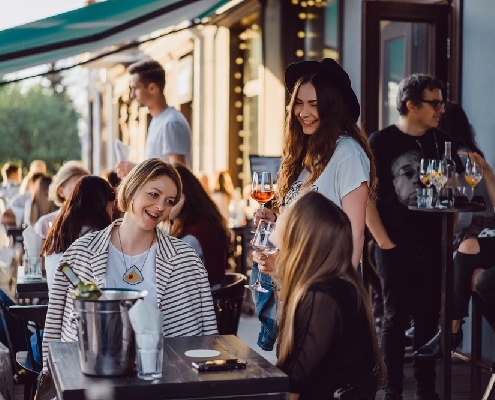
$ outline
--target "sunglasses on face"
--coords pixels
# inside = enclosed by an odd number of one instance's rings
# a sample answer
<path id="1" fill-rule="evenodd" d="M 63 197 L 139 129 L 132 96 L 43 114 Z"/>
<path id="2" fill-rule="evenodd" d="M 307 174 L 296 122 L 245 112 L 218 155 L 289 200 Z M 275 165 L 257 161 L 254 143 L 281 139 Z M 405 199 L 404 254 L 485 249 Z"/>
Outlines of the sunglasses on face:
<path id="1" fill-rule="evenodd" d="M 445 106 L 445 101 L 439 100 L 429 100 L 421 99 L 420 102 L 429 104 L 433 107 L 435 111 L 439 111 L 441 108 Z"/>

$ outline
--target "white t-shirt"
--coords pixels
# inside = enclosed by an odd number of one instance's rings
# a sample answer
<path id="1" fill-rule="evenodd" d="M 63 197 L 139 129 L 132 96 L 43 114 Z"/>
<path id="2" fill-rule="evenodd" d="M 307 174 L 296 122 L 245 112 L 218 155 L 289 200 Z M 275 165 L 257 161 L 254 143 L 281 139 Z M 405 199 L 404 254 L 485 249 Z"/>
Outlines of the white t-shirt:
<path id="1" fill-rule="evenodd" d="M 26 221 L 25 218 L 25 210 L 28 209 L 30 210 L 32 201 L 31 196 L 29 192 L 20 193 L 15 196 L 11 199 L 10 206 L 9 206 L 13 212 L 16 218 L 16 222 L 17 226 L 21 226 L 24 223 L 29 224 L 29 213 Z"/>
<path id="2" fill-rule="evenodd" d="M 46 277 L 49 293 L 50 294 L 52 286 L 56 271 L 59 265 L 60 260 L 64 253 L 62 252 L 60 253 L 53 253 L 49 255 L 45 254 L 44 257 L 44 264 L 46 275 Z"/>
<path id="3" fill-rule="evenodd" d="M 50 293 L 55 274 L 57 269 L 59 265 L 60 260 L 65 253 L 62 252 L 58 253 L 53 253 L 49 255 L 44 254 L 44 263 L 48 288 Z M 92 229 L 86 226 L 83 226 L 81 232 L 80 236 L 83 236 L 88 233 L 92 232 Z M 36 229 L 38 226 L 38 222 L 44 217 L 41 217 L 38 221 L 35 227 L 36 232 L 39 236 L 40 234 Z M 58 213 L 60 212 L 60 209 L 52 213 L 50 214 Z M 46 234 L 41 238 L 46 239 Z M 56 214 L 53 219 L 53 221 L 56 217 Z M 48 216 L 51 214 L 44 215 Z"/>
<path id="4" fill-rule="evenodd" d="M 36 232 L 42 239 L 46 239 L 48 232 L 52 225 L 54 221 L 60 213 L 62 209 L 58 209 L 48 214 L 41 216 L 35 224 L 35 228 L 34 226 Z"/>
<path id="5" fill-rule="evenodd" d="M 15 183 L 15 182 L 8 180 L 8 181 L 3 183 L 0 187 L 0 196 L 4 199 L 6 203 L 6 207 L 8 207 L 8 205 L 12 198 L 14 198 L 19 193 L 20 185 Z"/>
<path id="6" fill-rule="evenodd" d="M 360 186 L 364 182 L 369 182 L 370 178 L 370 162 L 366 154 L 360 145 L 353 138 L 346 136 L 341 136 L 337 141 L 336 150 L 322 173 L 309 189 L 302 191 L 312 190 L 320 192 L 338 206 L 342 207 L 342 198 L 346 195 Z M 309 171 L 304 169 L 289 190 L 284 199 L 285 206 L 295 201 L 300 194 L 301 187 L 307 180 L 309 176 Z"/>
<path id="7" fill-rule="evenodd" d="M 115 280 L 116 288 L 123 288 L 135 290 L 148 290 L 148 295 L 143 299 L 157 309 L 156 272 L 156 258 L 157 246 L 156 242 L 152 245 L 150 249 L 138 255 L 132 256 L 124 254 L 110 242 L 109 244 L 107 265 L 106 272 L 106 279 L 111 282 Z M 142 283 L 130 284 L 124 280 L 124 276 L 130 271 L 133 266 L 137 267 L 143 278 Z"/>
<path id="8" fill-rule="evenodd" d="M 168 162 L 168 154 L 180 154 L 185 156 L 187 166 L 191 166 L 191 131 L 185 116 L 173 107 L 168 107 L 157 116 L 152 118 L 148 131 L 148 135 L 146 140 L 145 153 L 145 159 L 156 157 Z"/>

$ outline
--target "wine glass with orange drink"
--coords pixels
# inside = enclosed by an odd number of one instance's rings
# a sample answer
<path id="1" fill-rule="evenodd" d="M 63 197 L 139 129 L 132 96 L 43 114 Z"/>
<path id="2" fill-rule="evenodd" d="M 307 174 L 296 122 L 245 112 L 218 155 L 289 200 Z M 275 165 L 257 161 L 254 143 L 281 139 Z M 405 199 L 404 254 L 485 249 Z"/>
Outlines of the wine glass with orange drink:
<path id="1" fill-rule="evenodd" d="M 431 177 L 434 172 L 432 168 L 432 159 L 422 158 L 420 162 L 420 166 L 419 177 L 423 185 L 427 187 L 431 187 L 432 185 Z"/>
<path id="2" fill-rule="evenodd" d="M 435 186 L 436 190 L 436 208 L 446 208 L 440 202 L 440 191 L 448 180 L 446 173 L 446 164 L 444 160 L 435 160 L 435 159 L 431 161 L 431 165 L 430 182 Z"/>
<path id="3" fill-rule="evenodd" d="M 261 206 L 262 209 L 267 202 L 273 199 L 274 195 L 274 189 L 273 184 L 272 177 L 270 172 L 253 172 L 252 184 L 251 197 L 258 202 Z"/>
<path id="4" fill-rule="evenodd" d="M 468 157 L 466 161 L 465 176 L 465 181 L 469 184 L 471 188 L 470 193 L 469 200 L 471 200 L 474 194 L 474 189 L 477 184 L 481 181 L 483 175 L 481 167 L 476 161 L 472 160 Z"/>

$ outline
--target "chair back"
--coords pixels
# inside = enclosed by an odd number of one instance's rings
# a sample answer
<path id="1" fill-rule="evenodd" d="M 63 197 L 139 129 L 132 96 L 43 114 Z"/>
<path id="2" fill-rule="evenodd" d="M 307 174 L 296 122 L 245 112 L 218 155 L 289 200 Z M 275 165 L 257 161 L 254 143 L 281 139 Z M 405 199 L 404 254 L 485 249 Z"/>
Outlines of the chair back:
<path id="1" fill-rule="evenodd" d="M 39 362 L 42 357 L 41 351 L 42 347 L 42 331 L 44 327 L 48 305 L 19 305 L 9 306 L 9 313 L 23 322 L 24 328 L 24 335 L 27 345 L 27 355 L 24 360 L 17 358 L 17 362 L 25 369 L 37 375 L 42 369 L 42 364 Z M 31 342 L 31 335 L 35 335 L 36 347 L 40 355 L 35 356 Z"/>
<path id="2" fill-rule="evenodd" d="M 16 363 L 21 367 L 14 376 L 14 380 L 20 381 L 24 383 L 24 400 L 34 400 L 36 396 L 37 379 L 42 369 L 42 330 L 44 328 L 48 305 L 13 305 L 9 307 L 8 312 L 16 322 L 21 324 L 24 332 L 24 337 L 27 344 L 27 351 L 18 351 L 16 354 Z"/>
<path id="3" fill-rule="evenodd" d="M 232 334 L 237 335 L 237 331 L 241 313 L 245 290 L 244 286 L 247 282 L 247 277 L 240 273 L 227 273 L 219 288 L 212 289 L 212 294 L 216 316 L 219 334 Z"/>
<path id="4" fill-rule="evenodd" d="M 18 370 L 15 357 L 18 345 L 15 345 L 11 336 L 10 331 L 12 328 L 12 317 L 9 313 L 10 298 L 2 299 L 0 298 L 0 342 L 1 342 L 8 348 L 11 361 L 12 370 L 15 372 Z M 24 343 L 24 348 L 26 346 L 23 335 L 20 335 Z M 0 292 L 0 296 L 2 298 L 2 292 Z M 14 335 L 14 339 L 18 336 Z"/>

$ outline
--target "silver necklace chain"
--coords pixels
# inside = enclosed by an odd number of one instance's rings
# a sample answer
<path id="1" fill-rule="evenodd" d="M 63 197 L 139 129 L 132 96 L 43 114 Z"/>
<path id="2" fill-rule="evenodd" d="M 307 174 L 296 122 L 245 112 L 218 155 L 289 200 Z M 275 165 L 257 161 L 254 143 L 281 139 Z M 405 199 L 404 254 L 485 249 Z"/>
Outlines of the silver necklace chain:
<path id="1" fill-rule="evenodd" d="M 433 134 L 435 142 L 436 151 L 438 159 L 440 159 L 440 154 L 437 140 L 436 135 L 436 133 L 433 129 Z M 418 139 L 414 138 L 416 139 L 414 139 L 420 148 L 422 155 L 423 158 L 425 158 L 425 156 L 422 145 L 421 144 Z"/>
<path id="2" fill-rule="evenodd" d="M 129 269 L 134 267 L 135 268 L 141 273 L 144 268 L 145 264 L 154 241 L 154 232 L 153 235 L 152 240 L 148 249 L 143 263 L 141 269 L 139 269 L 136 265 L 132 265 Z M 122 244 L 121 240 L 120 231 L 120 225 L 117 230 L 118 234 L 119 242 L 122 254 L 124 266 L 127 272 L 128 269 L 127 266 L 125 259 L 125 255 Z M 131 265 L 132 263 L 132 257 L 131 259 Z"/>

